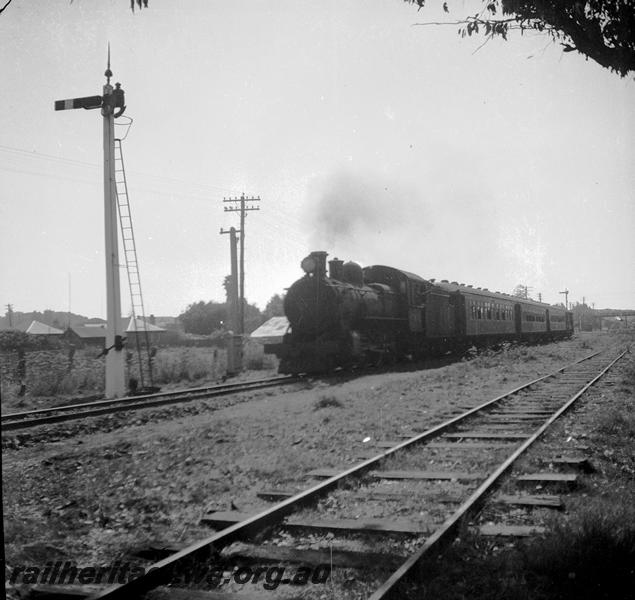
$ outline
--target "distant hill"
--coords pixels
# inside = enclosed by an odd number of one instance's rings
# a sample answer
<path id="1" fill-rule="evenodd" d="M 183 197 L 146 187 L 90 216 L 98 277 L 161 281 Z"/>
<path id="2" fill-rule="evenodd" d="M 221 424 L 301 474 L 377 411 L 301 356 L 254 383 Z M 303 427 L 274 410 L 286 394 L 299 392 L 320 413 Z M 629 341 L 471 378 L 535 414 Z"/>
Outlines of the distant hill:
<path id="1" fill-rule="evenodd" d="M 47 310 L 42 312 L 38 311 L 26 312 L 13 311 L 11 320 L 12 322 L 12 328 L 21 331 L 25 331 L 34 320 L 65 331 L 69 325 L 69 317 L 71 326 L 76 326 L 90 324 L 105 324 L 106 320 L 99 318 L 90 318 L 82 315 L 60 311 Z M 169 329 L 178 328 L 179 324 L 176 317 L 166 316 L 157 316 L 154 319 L 156 325 Z M 6 315 L 0 318 L 0 330 L 9 329 L 9 317 Z M 153 320 L 148 316 L 149 321 Z"/>
<path id="2" fill-rule="evenodd" d="M 68 327 L 70 321 L 70 326 L 82 325 L 91 322 L 105 322 L 101 319 L 90 319 L 86 316 L 60 311 L 47 310 L 42 312 L 38 311 L 26 312 L 13 311 L 11 319 L 13 329 L 25 332 L 33 320 L 64 330 Z M 0 318 L 0 329 L 10 329 L 9 317 L 6 315 Z"/>

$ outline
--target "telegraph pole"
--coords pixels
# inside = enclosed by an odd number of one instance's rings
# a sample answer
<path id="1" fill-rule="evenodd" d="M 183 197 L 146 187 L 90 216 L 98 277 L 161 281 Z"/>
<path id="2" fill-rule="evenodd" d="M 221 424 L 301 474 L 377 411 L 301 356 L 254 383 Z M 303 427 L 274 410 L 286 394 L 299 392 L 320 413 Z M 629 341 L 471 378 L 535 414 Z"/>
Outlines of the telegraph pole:
<path id="1" fill-rule="evenodd" d="M 227 370 L 228 374 L 235 374 L 241 371 L 242 367 L 242 338 L 237 332 L 239 321 L 238 277 L 237 256 L 237 230 L 232 226 L 229 231 L 221 229 L 220 234 L 230 234 L 230 246 L 231 268 L 229 283 L 227 294 L 229 305 L 230 328 L 232 333 L 227 350 Z"/>
<path id="2" fill-rule="evenodd" d="M 7 314 L 9 322 L 9 328 L 13 329 L 13 307 L 10 303 L 6 305 L 7 309 Z"/>
<path id="3" fill-rule="evenodd" d="M 110 48 L 108 48 L 108 62 L 105 76 L 107 80 L 103 88 L 103 95 L 55 101 L 55 110 L 63 110 L 79 108 L 90 109 L 100 108 L 103 119 L 104 183 L 105 256 L 106 266 L 107 317 L 105 353 L 106 357 L 106 387 L 105 394 L 107 398 L 125 396 L 124 352 L 123 344 L 124 340 L 121 328 L 121 309 L 119 269 L 117 216 L 114 150 L 114 119 L 125 111 L 124 93 L 118 82 L 114 87 L 109 83 L 113 73 L 110 69 Z"/>
<path id="4" fill-rule="evenodd" d="M 565 290 L 558 293 L 563 294 L 565 295 L 565 307 L 568 311 L 568 297 L 569 291 L 570 290 L 566 289 Z"/>
<path id="5" fill-rule="evenodd" d="M 244 334 L 244 311 L 245 297 L 244 282 L 245 278 L 244 263 L 245 218 L 248 211 L 253 211 L 260 210 L 258 206 L 250 205 L 246 205 L 246 202 L 260 202 L 260 197 L 245 197 L 244 192 L 240 198 L 224 198 L 223 203 L 238 203 L 240 206 L 224 207 L 224 212 L 240 212 L 240 283 L 239 294 L 240 298 L 239 309 L 239 329 L 237 333 Z"/>
<path id="6" fill-rule="evenodd" d="M 230 328 L 233 333 L 237 333 L 237 329 L 239 324 L 238 280 L 237 263 L 237 231 L 233 226 L 228 230 L 221 229 L 220 234 L 230 234 L 230 250 L 231 268 L 229 282 L 228 292 Z"/>

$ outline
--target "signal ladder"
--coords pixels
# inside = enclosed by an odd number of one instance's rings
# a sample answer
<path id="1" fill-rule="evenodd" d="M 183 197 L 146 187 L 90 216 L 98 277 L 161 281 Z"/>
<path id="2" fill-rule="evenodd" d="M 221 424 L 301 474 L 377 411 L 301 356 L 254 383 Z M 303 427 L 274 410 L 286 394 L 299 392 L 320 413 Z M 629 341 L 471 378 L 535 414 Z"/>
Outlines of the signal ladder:
<path id="1" fill-rule="evenodd" d="M 118 211 L 131 300 L 131 309 L 135 332 L 136 346 L 139 368 L 139 382 L 142 390 L 146 387 L 144 375 L 145 374 L 150 387 L 153 387 L 152 358 L 150 350 L 149 333 L 146 321 L 143 300 L 134 234 L 122 150 L 121 139 L 116 138 L 114 142 L 115 156 L 114 168 Z M 139 338 L 142 329 L 145 345 L 145 360 L 143 360 L 142 345 Z"/>

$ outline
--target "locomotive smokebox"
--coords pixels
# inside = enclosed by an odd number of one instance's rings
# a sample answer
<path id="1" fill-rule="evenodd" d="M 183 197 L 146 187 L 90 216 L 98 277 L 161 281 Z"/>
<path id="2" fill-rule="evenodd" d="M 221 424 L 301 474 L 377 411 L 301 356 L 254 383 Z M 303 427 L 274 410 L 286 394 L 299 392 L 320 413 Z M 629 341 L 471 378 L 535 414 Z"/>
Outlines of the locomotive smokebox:
<path id="1" fill-rule="evenodd" d="M 337 280 L 342 280 L 342 267 L 344 263 L 343 261 L 337 258 L 332 259 L 334 260 L 329 261 L 329 278 Z"/>

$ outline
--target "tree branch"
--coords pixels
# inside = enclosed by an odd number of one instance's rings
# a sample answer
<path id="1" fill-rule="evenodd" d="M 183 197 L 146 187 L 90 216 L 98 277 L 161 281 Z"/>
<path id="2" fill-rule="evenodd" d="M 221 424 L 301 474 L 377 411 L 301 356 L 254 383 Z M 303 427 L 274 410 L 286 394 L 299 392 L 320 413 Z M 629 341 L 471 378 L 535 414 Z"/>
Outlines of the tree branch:
<path id="1" fill-rule="evenodd" d="M 0 9 L 0 14 L 6 9 L 11 2 L 13 0 L 7 0 L 6 4 Z"/>
<path id="2" fill-rule="evenodd" d="M 635 72 L 635 3 L 628 0 L 482 0 L 483 6 L 480 12 L 455 21 L 414 23 L 418 26 L 437 25 L 460 25 L 459 33 L 462 37 L 483 33 L 487 41 L 491 36 L 500 35 L 505 39 L 509 30 L 546 32 L 555 40 L 561 41 L 565 52 L 575 50 L 602 66 L 618 73 L 623 77 L 630 72 Z M 426 0 L 403 0 L 408 3 L 418 5 L 420 11 L 424 7 Z M 507 18 L 482 18 L 485 12 L 492 16 L 501 14 Z M 443 8 L 447 13 L 447 2 Z"/>

